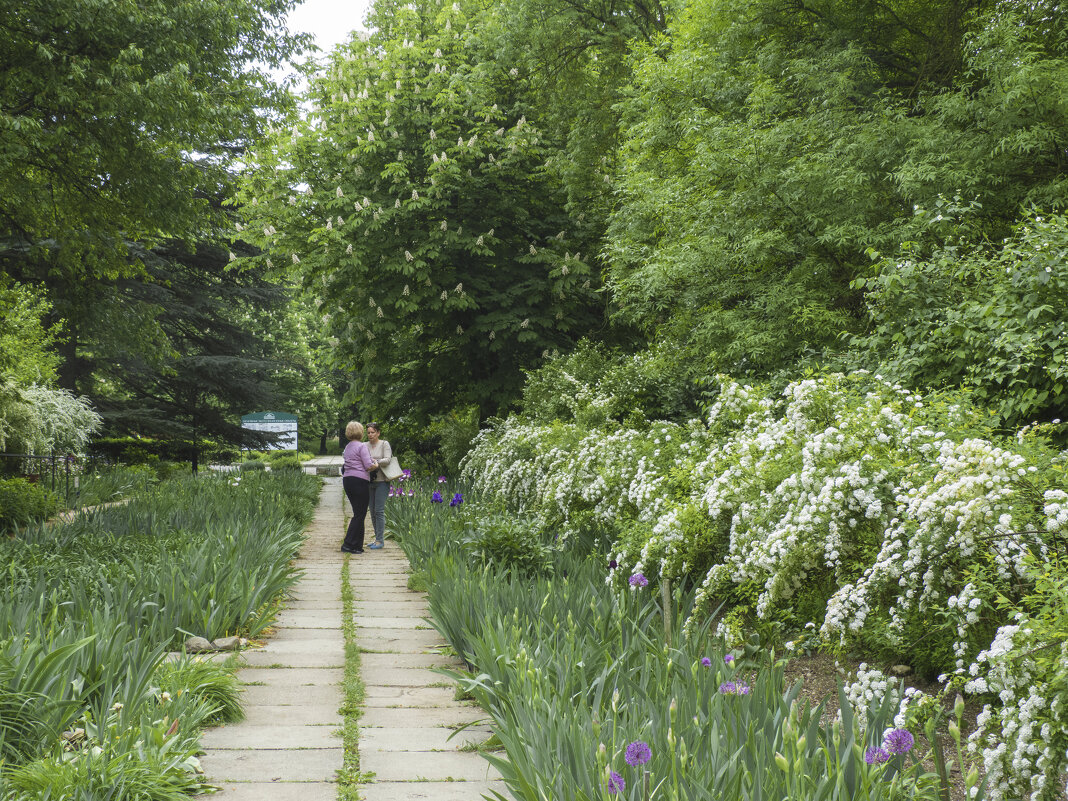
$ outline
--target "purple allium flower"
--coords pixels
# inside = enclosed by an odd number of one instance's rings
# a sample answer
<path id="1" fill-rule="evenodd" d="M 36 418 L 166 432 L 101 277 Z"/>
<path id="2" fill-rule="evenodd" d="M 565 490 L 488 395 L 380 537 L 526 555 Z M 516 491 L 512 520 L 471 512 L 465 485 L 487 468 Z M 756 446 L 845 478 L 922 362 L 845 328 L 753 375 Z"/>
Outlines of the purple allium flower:
<path id="1" fill-rule="evenodd" d="M 734 662 L 735 658 L 732 654 L 728 654 L 724 657 L 724 661 L 726 664 L 730 664 Z"/>
<path id="2" fill-rule="evenodd" d="M 439 476 L 438 478 L 438 482 L 441 483 L 445 483 L 447 480 L 446 476 Z"/>
<path id="3" fill-rule="evenodd" d="M 648 585 L 649 581 L 641 572 L 630 575 L 629 584 L 636 587 L 644 587 Z"/>
<path id="4" fill-rule="evenodd" d="M 453 497 L 450 503 L 450 507 L 458 506 L 463 503 L 463 498 L 461 493 L 457 492 Z"/>
<path id="5" fill-rule="evenodd" d="M 622 793 L 625 789 L 626 785 L 622 776 L 618 773 L 612 770 L 609 775 L 607 786 L 607 790 L 609 794 L 613 794 Z"/>
<path id="6" fill-rule="evenodd" d="M 636 741 L 627 745 L 625 752 L 625 760 L 628 765 L 635 766 L 640 764 L 644 764 L 650 761 L 652 754 L 650 746 L 646 743 L 642 741 Z"/>
<path id="7" fill-rule="evenodd" d="M 434 503 L 443 503 L 443 497 L 440 491 L 435 491 L 432 496 L 431 501 Z"/>
<path id="8" fill-rule="evenodd" d="M 720 685 L 719 690 L 723 694 L 746 695 L 750 694 L 751 688 L 743 682 L 726 682 Z"/>
<path id="9" fill-rule="evenodd" d="M 615 559 L 611 559 L 608 565 L 610 569 L 615 569 L 619 566 L 618 565 L 617 561 Z"/>
<path id="10" fill-rule="evenodd" d="M 711 667 L 712 662 L 709 657 L 703 657 L 700 661 L 701 665 L 705 667 Z"/>
<path id="11" fill-rule="evenodd" d="M 870 765 L 875 764 L 881 764 L 887 762 L 890 758 L 890 754 L 881 748 L 869 748 L 865 753 L 864 758 L 866 763 Z"/>
<path id="12" fill-rule="evenodd" d="M 907 729 L 895 729 L 885 735 L 883 746 L 885 750 L 891 754 L 904 754 L 911 750 L 915 742 L 912 734 Z"/>

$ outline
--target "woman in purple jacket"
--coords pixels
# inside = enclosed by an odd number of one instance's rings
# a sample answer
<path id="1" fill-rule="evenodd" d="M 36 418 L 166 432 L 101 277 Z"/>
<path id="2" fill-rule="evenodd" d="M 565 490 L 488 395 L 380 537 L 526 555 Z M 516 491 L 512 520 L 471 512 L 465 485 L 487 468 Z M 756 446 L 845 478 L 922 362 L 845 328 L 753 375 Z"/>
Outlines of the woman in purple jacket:
<path id="1" fill-rule="evenodd" d="M 353 510 L 353 517 L 349 523 L 344 541 L 341 547 L 341 552 L 363 554 L 364 526 L 369 500 L 369 472 L 378 468 L 378 464 L 372 460 L 367 444 L 363 442 L 364 428 L 360 422 L 351 421 L 346 426 L 345 433 L 349 441 L 344 450 L 342 475 L 344 489 Z"/>

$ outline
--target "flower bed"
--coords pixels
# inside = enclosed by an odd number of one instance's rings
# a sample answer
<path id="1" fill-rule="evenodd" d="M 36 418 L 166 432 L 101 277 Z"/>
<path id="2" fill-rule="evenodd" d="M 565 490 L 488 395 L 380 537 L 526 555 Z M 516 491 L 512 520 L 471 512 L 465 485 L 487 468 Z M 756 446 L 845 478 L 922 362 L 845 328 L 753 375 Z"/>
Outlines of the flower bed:
<path id="1" fill-rule="evenodd" d="M 752 643 L 731 649 L 704 624 L 683 633 L 679 624 L 693 611 L 694 592 L 675 591 L 664 598 L 652 584 L 623 575 L 623 586 L 604 582 L 606 567 L 598 557 L 575 545 L 550 548 L 549 564 L 536 572 L 486 556 L 483 544 L 496 522 L 497 510 L 466 497 L 462 509 L 422 500 L 420 515 L 408 504 L 390 508 L 390 524 L 416 570 L 426 575 L 431 616 L 436 627 L 470 666 L 470 671 L 450 673 L 493 718 L 493 730 L 507 754 L 488 753 L 515 799 L 663 799 L 694 800 L 749 798 L 832 799 L 939 799 L 940 779 L 925 770 L 911 732 L 892 723 L 899 707 L 888 698 L 869 705 L 862 716 L 854 716 L 847 701 L 840 719 L 830 721 L 799 700 L 800 686 L 785 687 L 782 663 Z"/>
<path id="2" fill-rule="evenodd" d="M 296 578 L 290 565 L 317 497 L 319 481 L 296 473 L 175 479 L 114 506 L 64 524 L 21 528 L 18 539 L 0 542 L 0 698 L 0 799 L 119 797 L 172 800 L 202 790 L 195 760 L 201 727 L 239 715 L 236 680 L 226 667 L 193 659 L 163 660 L 192 633 L 212 639 L 229 634 L 255 635 L 270 624 L 281 596 Z"/>
<path id="3" fill-rule="evenodd" d="M 993 425 L 959 396 L 922 396 L 862 373 L 798 380 L 776 395 L 725 379 L 705 420 L 627 426 L 606 422 L 594 427 L 513 416 L 481 434 L 465 464 L 465 474 L 482 494 L 490 494 L 560 538 L 607 541 L 617 586 L 633 573 L 697 590 L 686 630 L 704 625 L 715 611 L 719 633 L 735 642 L 754 629 L 769 639 L 865 654 L 888 664 L 905 661 L 927 676 L 941 675 L 949 693 L 959 689 L 991 696 L 971 745 L 981 753 L 993 797 L 1059 798 L 1068 761 L 1068 670 L 1063 635 L 1068 605 L 1057 554 L 1064 554 L 1068 509 L 1063 456 L 1033 428 L 1011 439 L 995 436 Z"/>

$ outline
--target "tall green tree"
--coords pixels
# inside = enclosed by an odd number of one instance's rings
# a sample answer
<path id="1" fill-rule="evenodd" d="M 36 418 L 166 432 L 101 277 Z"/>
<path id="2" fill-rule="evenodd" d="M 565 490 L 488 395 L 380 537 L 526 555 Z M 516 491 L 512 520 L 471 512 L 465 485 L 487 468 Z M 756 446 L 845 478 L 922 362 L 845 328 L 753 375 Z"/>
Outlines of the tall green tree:
<path id="1" fill-rule="evenodd" d="M 304 39 L 290 35 L 281 23 L 282 15 L 297 3 L 293 0 L 0 0 L 0 270 L 29 282 L 46 284 L 56 313 L 66 325 L 61 382 L 72 388 L 79 382 L 78 327 L 91 309 L 92 282 L 134 273 L 140 266 L 125 243 L 213 238 L 220 226 L 229 227 L 217 198 L 230 180 L 229 167 L 270 120 L 293 106 L 288 93 L 271 82 L 265 72 L 299 50 Z"/>
<path id="2" fill-rule="evenodd" d="M 565 189 L 544 164 L 560 146 L 538 128 L 536 112 L 515 84 L 518 68 L 476 59 L 467 4 L 426 1 L 413 3 L 379 2 L 369 18 L 375 33 L 338 48 L 325 71 L 311 81 L 312 113 L 304 124 L 279 132 L 271 146 L 257 151 L 240 200 L 248 218 L 245 236 L 277 264 L 297 265 L 330 321 L 337 365 L 353 373 L 355 394 L 376 397 L 376 409 L 425 418 L 459 405 L 476 404 L 483 416 L 498 411 L 518 396 L 524 369 L 569 345 L 598 321 L 598 278 L 583 255 L 591 243 L 567 213 Z"/>
<path id="3" fill-rule="evenodd" d="M 671 22 L 670 35 L 643 47 L 632 96 L 621 104 L 626 126 L 614 208 L 605 242 L 611 288 L 622 317 L 676 345 L 684 362 L 701 370 L 760 376 L 821 358 L 864 324 L 864 291 L 851 282 L 869 266 L 868 249 L 892 253 L 906 240 L 936 245 L 938 232 L 918 219 L 913 207 L 931 208 L 942 194 L 982 204 L 974 225 L 991 241 L 1006 235 L 1028 203 L 1055 208 L 1065 200 L 1065 143 L 1068 139 L 1065 18 L 1054 2 L 994 3 L 814 0 L 800 5 L 776 0 L 696 0 Z"/>
<path id="4" fill-rule="evenodd" d="M 625 96 L 632 79 L 634 44 L 648 44 L 666 33 L 671 11 L 682 4 L 675 0 L 503 0 L 488 4 L 478 19 L 476 35 L 482 58 L 516 66 L 518 73 L 515 78 L 539 109 L 541 124 L 560 146 L 546 163 L 566 186 L 572 213 L 586 215 L 599 234 L 603 232 L 612 197 L 612 186 L 606 179 L 614 172 L 620 137 L 620 113 L 616 106 Z"/>
<path id="5" fill-rule="evenodd" d="M 240 415 L 253 411 L 272 408 L 286 401 L 284 389 L 299 371 L 262 331 L 269 327 L 280 340 L 289 301 L 288 291 L 256 269 L 230 269 L 230 256 L 224 247 L 201 245 L 193 249 L 176 242 L 146 250 L 134 242 L 128 245 L 144 266 L 145 273 L 98 285 L 99 301 L 106 311 L 99 318 L 103 325 L 126 317 L 129 337 L 90 336 L 84 355 L 92 381 L 89 391 L 110 434 L 131 434 L 187 443 L 186 454 L 197 470 L 201 443 L 206 438 L 240 447 L 261 447 L 269 441 L 262 435 L 241 428 Z"/>

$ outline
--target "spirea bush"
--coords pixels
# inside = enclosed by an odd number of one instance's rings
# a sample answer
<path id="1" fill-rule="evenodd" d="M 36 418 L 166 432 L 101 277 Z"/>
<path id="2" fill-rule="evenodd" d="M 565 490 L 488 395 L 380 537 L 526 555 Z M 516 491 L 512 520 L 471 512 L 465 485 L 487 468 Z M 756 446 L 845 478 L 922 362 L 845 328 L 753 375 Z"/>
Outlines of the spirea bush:
<path id="1" fill-rule="evenodd" d="M 1063 458 L 1035 426 L 1010 439 L 997 436 L 985 417 L 962 395 L 921 395 L 864 372 L 815 376 L 791 383 L 779 394 L 720 378 L 720 393 L 703 420 L 623 424 L 606 421 L 597 427 L 511 416 L 479 435 L 464 471 L 479 491 L 558 528 L 566 539 L 592 523 L 613 536 L 614 581 L 638 572 L 660 580 L 697 585 L 697 601 L 688 628 L 703 623 L 716 608 L 727 607 L 721 634 L 737 636 L 730 626 L 745 623 L 791 629 L 816 628 L 825 648 L 862 651 L 878 659 L 906 659 L 924 674 L 971 680 L 972 692 L 997 691 L 1000 712 L 987 715 L 975 741 L 990 772 L 1000 743 L 1025 738 L 990 784 L 995 798 L 1012 796 L 1033 774 L 1063 775 L 1066 749 L 1051 746 L 1030 722 L 1025 696 L 1040 695 L 1047 715 L 1064 715 L 1043 688 L 1055 679 L 1051 669 L 1032 671 L 1013 647 L 1007 661 L 991 660 L 989 648 L 1007 637 L 1015 615 L 1028 616 L 1040 603 L 1024 599 L 1036 588 L 1036 572 L 1063 543 L 1068 517 Z M 1035 648 L 1055 641 L 1049 624 L 1032 627 Z M 1017 677 L 986 689 L 979 682 L 993 671 Z M 1056 782 L 1029 785 L 1037 798 Z"/>

